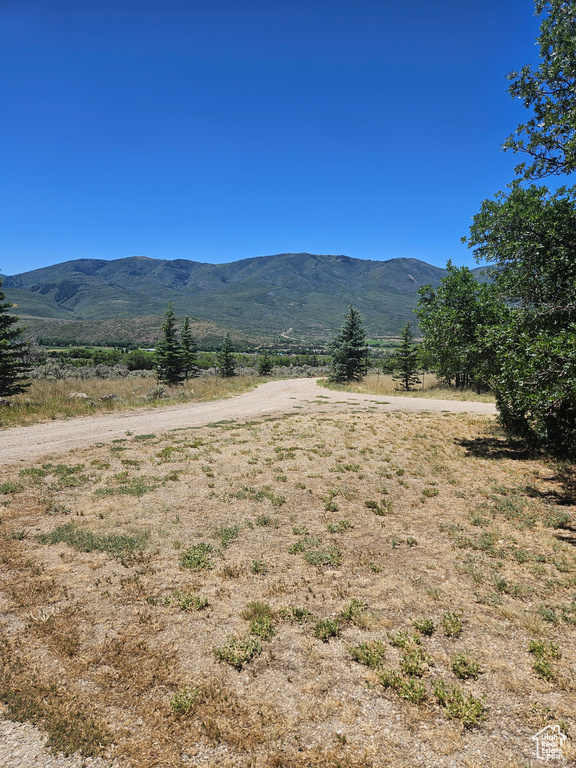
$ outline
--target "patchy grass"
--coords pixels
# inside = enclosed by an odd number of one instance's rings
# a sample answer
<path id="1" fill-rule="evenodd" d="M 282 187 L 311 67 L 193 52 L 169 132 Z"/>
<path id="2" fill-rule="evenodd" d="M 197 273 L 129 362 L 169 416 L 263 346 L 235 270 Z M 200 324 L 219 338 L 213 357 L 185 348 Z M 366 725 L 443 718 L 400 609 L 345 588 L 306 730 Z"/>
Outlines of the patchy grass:
<path id="1" fill-rule="evenodd" d="M 417 760 L 433 768 L 450 764 L 520 768 L 533 734 L 546 724 L 562 723 L 570 734 L 576 733 L 576 562 L 575 541 L 576 483 L 573 468 L 542 462 L 519 444 L 509 443 L 485 416 L 387 413 L 323 402 L 321 413 L 183 429 L 164 435 L 128 435 L 119 442 L 3 469 L 0 532 L 0 580 L 5 648 L 0 655 L 0 700 L 8 717 L 35 723 L 49 732 L 52 749 L 117 759 L 119 768 L 198 765 L 337 768 L 403 768 Z M 94 493 L 124 486 L 146 492 Z M 569 741 L 567 762 L 575 756 Z"/>

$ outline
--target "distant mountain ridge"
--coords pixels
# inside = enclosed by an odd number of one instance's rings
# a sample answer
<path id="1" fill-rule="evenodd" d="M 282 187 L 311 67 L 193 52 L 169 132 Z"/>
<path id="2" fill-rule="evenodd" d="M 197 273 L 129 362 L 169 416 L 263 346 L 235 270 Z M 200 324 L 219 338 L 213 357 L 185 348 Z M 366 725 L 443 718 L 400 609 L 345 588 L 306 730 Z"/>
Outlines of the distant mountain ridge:
<path id="1" fill-rule="evenodd" d="M 273 338 L 287 333 L 299 340 L 326 339 L 341 323 L 343 314 L 351 303 L 362 312 L 369 334 L 374 336 L 395 335 L 406 321 L 416 322 L 413 313 L 419 288 L 426 284 L 437 285 L 446 271 L 416 259 L 403 258 L 380 261 L 355 259 L 344 255 L 317 255 L 305 253 L 291 253 L 245 259 L 225 264 L 210 264 L 181 259 L 169 260 L 133 257 L 114 260 L 78 259 L 6 277 L 3 286 L 8 299 L 18 305 L 18 313 L 25 317 L 58 321 L 91 322 L 162 315 L 171 301 L 177 313 L 240 331 L 243 335 Z"/>

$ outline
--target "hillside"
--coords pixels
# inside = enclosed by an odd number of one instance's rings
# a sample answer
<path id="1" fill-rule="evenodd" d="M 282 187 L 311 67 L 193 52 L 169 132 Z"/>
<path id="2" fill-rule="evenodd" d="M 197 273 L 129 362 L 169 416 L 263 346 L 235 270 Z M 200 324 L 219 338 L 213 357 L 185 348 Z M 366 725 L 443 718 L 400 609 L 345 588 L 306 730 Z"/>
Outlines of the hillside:
<path id="1" fill-rule="evenodd" d="M 62 321 L 75 323 L 75 332 L 82 334 L 106 321 L 161 316 L 169 302 L 173 302 L 176 313 L 235 330 L 252 338 L 279 338 L 288 333 L 297 341 L 325 340 L 341 323 L 342 316 L 350 302 L 362 312 L 370 336 L 394 335 L 406 321 L 413 320 L 418 288 L 428 283 L 437 284 L 445 271 L 415 259 L 393 259 L 385 261 L 369 261 L 340 256 L 299 253 L 251 258 L 225 264 L 208 264 L 185 260 L 162 260 L 134 257 L 110 261 L 90 259 L 75 260 L 7 277 L 3 286 L 9 300 L 17 304 L 19 312 L 37 333 L 40 325 L 62 328 Z M 34 318 L 50 319 L 50 323 L 28 322 Z"/>

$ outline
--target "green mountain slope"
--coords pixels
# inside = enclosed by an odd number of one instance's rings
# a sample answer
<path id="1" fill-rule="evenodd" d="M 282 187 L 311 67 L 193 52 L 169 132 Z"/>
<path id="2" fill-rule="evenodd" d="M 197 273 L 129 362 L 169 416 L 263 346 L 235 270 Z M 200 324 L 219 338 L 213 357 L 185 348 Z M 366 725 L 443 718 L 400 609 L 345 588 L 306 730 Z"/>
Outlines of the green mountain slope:
<path id="1" fill-rule="evenodd" d="M 305 341 L 324 339 L 339 325 L 350 302 L 362 312 L 369 334 L 375 336 L 396 334 L 406 321 L 414 321 L 413 309 L 416 304 L 418 288 L 427 283 L 437 284 L 446 271 L 414 259 L 394 259 L 386 261 L 369 261 L 340 256 L 299 253 L 252 258 L 225 264 L 208 264 L 184 260 L 160 260 L 138 257 L 110 261 L 90 259 L 70 261 L 5 278 L 3 287 L 8 299 L 18 304 L 18 312 L 23 316 L 73 321 L 77 323 L 162 315 L 171 300 L 177 313 L 231 328 L 251 337 L 274 338 L 291 329 L 290 336 Z"/>

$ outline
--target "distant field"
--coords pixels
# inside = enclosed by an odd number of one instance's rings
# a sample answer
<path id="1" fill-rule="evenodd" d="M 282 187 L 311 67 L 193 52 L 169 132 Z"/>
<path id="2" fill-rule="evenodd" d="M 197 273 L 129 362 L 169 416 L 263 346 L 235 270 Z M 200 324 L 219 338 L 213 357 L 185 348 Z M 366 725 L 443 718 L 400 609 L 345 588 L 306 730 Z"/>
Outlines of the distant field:
<path id="1" fill-rule="evenodd" d="M 4 468 L 0 493 L 0 585 L 3 617 L 0 664 L 0 700 L 9 719 L 28 720 L 48 730 L 53 748 L 107 756 L 137 768 L 204 766 L 252 768 L 405 768 L 420 765 L 430 768 L 522 768 L 534 757 L 533 735 L 547 724 L 559 724 L 568 737 L 567 764 L 576 757 L 576 642 L 574 480 L 568 467 L 557 467 L 530 456 L 522 445 L 508 443 L 490 418 L 472 415 L 384 413 L 370 407 L 318 403 L 318 411 L 240 424 L 227 422 L 165 434 L 136 434 L 65 457 L 53 456 L 32 464 Z"/>

